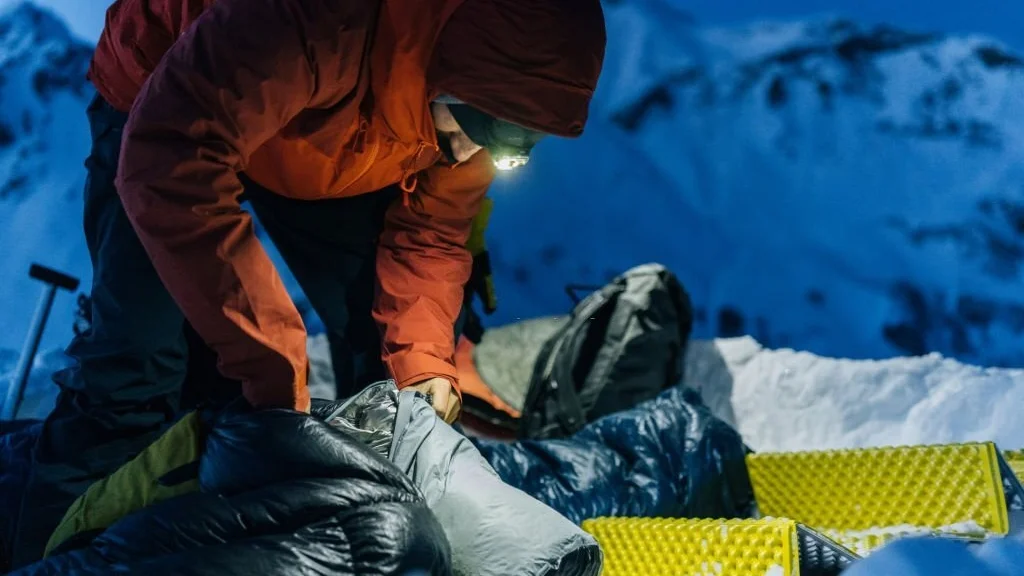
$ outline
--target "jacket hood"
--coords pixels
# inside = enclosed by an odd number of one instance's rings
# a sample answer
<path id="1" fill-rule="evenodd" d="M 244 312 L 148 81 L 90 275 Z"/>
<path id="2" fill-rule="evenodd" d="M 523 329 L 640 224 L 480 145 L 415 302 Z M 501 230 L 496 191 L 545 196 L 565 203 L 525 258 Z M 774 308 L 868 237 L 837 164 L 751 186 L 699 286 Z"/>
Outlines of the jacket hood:
<path id="1" fill-rule="evenodd" d="M 603 12 L 599 0 L 465 0 L 453 13 L 440 33 L 427 72 L 427 83 L 436 92 L 450 95 L 496 117 L 536 130 L 563 137 L 575 137 L 581 135 L 588 116 L 589 105 L 597 85 L 605 54 L 606 36 Z"/>

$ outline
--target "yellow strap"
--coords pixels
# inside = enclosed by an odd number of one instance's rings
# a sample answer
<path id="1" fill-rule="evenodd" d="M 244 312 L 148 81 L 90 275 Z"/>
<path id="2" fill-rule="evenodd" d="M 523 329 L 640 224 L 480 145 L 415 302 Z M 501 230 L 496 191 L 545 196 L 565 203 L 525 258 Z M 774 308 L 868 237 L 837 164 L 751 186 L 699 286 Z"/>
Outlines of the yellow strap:
<path id="1" fill-rule="evenodd" d="M 476 255 L 481 253 L 486 250 L 486 245 L 485 234 L 493 207 L 493 200 L 489 197 L 485 197 L 482 201 L 481 206 L 477 214 L 473 220 L 470 235 L 466 245 L 471 254 Z"/>
<path id="2" fill-rule="evenodd" d="M 489 273 L 485 278 L 484 283 L 484 294 L 483 296 L 485 308 L 488 312 L 496 310 L 498 303 L 493 278 Z"/>

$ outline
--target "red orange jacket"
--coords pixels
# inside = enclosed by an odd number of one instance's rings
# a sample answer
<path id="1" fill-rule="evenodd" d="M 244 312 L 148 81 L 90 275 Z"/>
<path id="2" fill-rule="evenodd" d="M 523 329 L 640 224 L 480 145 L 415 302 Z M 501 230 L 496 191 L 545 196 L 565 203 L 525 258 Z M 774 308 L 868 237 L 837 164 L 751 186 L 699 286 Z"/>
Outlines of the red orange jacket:
<path id="1" fill-rule="evenodd" d="M 242 382 L 247 398 L 258 406 L 307 406 L 305 328 L 276 271 L 253 232 L 251 220 L 237 202 L 242 189 L 236 174 L 243 171 L 267 188 L 285 196 L 310 200 L 368 193 L 397 183 L 407 193 L 389 209 L 377 256 L 379 284 L 374 315 L 382 329 L 383 359 L 401 387 L 438 375 L 456 381 L 453 328 L 472 263 L 465 246 L 473 218 L 493 177 L 493 167 L 484 151 L 455 167 L 442 162 L 428 103 L 442 92 L 505 119 L 568 138 L 581 134 L 602 63 L 605 39 L 599 0 L 118 0 L 111 8 L 89 75 L 111 105 L 132 113 L 125 129 L 117 185 L 128 215 L 164 283 L 198 332 L 219 355 L 222 373 Z"/>

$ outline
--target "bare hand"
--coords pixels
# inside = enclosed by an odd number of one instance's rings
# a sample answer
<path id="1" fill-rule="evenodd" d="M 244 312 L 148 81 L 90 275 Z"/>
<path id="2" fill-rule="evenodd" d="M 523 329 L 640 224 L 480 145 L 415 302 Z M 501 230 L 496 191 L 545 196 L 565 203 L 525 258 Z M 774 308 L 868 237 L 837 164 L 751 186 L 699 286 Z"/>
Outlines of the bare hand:
<path id="1" fill-rule="evenodd" d="M 451 382 L 447 378 L 436 377 L 407 387 L 404 389 L 418 391 L 429 398 L 435 411 L 446 423 L 451 424 L 457 419 L 461 409 L 461 401 L 458 395 L 453 389 Z"/>

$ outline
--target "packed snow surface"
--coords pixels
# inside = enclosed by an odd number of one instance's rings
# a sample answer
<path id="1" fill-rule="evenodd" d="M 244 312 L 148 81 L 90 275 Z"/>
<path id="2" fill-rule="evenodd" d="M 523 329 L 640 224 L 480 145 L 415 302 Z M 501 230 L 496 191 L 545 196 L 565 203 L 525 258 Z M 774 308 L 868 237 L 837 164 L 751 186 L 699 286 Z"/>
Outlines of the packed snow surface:
<path id="1" fill-rule="evenodd" d="M 1024 418 L 1019 417 L 1024 401 L 1024 370 L 985 368 L 964 364 L 937 354 L 874 361 L 825 358 L 810 353 L 766 348 L 750 337 L 693 342 L 687 361 L 686 383 L 700 390 L 707 403 L 722 418 L 736 425 L 751 448 L 760 451 L 782 451 L 995 440 L 1003 449 L 1024 448 Z"/>

